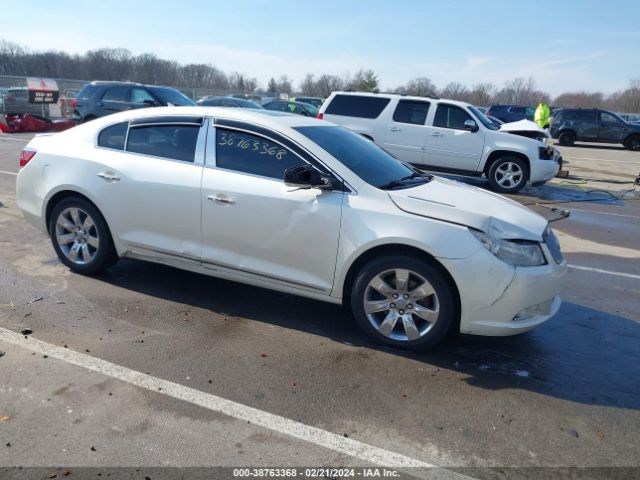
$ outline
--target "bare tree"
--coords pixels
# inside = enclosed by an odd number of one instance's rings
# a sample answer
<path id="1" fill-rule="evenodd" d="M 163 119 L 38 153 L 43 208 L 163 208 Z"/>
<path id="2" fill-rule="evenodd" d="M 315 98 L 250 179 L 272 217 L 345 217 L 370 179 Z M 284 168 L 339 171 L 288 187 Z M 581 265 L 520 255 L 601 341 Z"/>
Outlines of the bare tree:
<path id="1" fill-rule="evenodd" d="M 436 88 L 430 79 L 426 77 L 420 77 L 409 81 L 406 85 L 396 88 L 394 92 L 410 95 L 430 97 L 435 97 L 437 92 Z"/>
<path id="2" fill-rule="evenodd" d="M 455 100 L 468 101 L 470 93 L 467 87 L 459 83 L 455 82 L 451 82 L 445 86 L 445 88 L 440 91 L 439 94 L 440 97 Z"/>

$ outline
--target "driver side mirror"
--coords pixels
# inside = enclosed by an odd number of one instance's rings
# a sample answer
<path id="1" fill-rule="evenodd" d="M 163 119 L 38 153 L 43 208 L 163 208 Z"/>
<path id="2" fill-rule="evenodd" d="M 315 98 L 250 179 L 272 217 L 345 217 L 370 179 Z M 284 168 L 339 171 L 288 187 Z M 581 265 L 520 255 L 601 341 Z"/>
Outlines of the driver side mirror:
<path id="1" fill-rule="evenodd" d="M 286 186 L 302 189 L 318 188 L 321 189 L 333 189 L 335 186 L 335 178 L 329 175 L 323 174 L 310 165 L 306 164 L 288 168 L 284 172 L 284 181 Z"/>
<path id="2" fill-rule="evenodd" d="M 148 99 L 147 99 L 143 101 L 143 104 L 148 107 L 153 107 L 158 106 L 158 102 L 154 100 Z"/>
<path id="3" fill-rule="evenodd" d="M 463 125 L 465 131 L 466 130 L 472 132 L 476 132 L 480 129 L 479 128 L 477 124 L 474 120 L 470 120 L 470 119 L 465 121 Z"/>

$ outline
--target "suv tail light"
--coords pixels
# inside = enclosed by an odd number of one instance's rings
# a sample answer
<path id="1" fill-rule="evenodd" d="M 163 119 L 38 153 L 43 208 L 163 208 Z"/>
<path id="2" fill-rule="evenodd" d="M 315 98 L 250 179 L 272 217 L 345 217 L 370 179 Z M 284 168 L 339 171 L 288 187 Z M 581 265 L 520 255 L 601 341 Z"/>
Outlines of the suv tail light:
<path id="1" fill-rule="evenodd" d="M 77 99 L 73 99 L 71 103 L 71 107 L 73 108 L 77 108 L 76 107 L 78 103 L 78 100 Z"/>
<path id="2" fill-rule="evenodd" d="M 21 168 L 25 167 L 30 160 L 34 157 L 37 152 L 36 150 L 30 149 L 23 149 L 21 152 L 19 162 L 20 169 Z"/>
<path id="3" fill-rule="evenodd" d="M 316 116 L 316 118 L 322 120 L 324 116 L 323 113 L 318 113 Z"/>

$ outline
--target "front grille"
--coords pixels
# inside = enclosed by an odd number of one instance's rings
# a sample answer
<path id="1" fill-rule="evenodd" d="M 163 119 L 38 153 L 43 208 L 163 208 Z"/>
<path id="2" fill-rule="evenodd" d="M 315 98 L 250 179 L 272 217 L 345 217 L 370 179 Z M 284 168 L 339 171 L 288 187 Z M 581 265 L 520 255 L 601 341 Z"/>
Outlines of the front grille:
<path id="1" fill-rule="evenodd" d="M 557 264 L 561 264 L 564 260 L 564 258 L 561 251 L 560 244 L 557 237 L 553 231 L 549 226 L 545 232 L 544 240 L 554 260 Z"/>

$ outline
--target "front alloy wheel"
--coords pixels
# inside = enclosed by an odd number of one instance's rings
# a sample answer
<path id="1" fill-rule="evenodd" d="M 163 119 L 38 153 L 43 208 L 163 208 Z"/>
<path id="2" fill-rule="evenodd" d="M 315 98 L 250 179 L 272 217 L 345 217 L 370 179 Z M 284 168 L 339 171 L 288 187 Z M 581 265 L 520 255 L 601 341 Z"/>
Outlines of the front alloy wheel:
<path id="1" fill-rule="evenodd" d="M 526 185 L 529 175 L 527 166 L 522 160 L 516 157 L 508 156 L 499 159 L 492 164 L 488 172 L 489 182 L 492 189 L 502 193 L 516 193 Z"/>
<path id="2" fill-rule="evenodd" d="M 415 349 L 424 349 L 437 343 L 447 332 L 453 323 L 456 311 L 451 286 L 439 269 L 422 259 L 406 256 L 395 255 L 372 261 L 363 268 L 355 279 L 351 294 L 351 307 L 355 318 L 359 325 L 370 337 L 379 342 L 396 347 Z"/>

